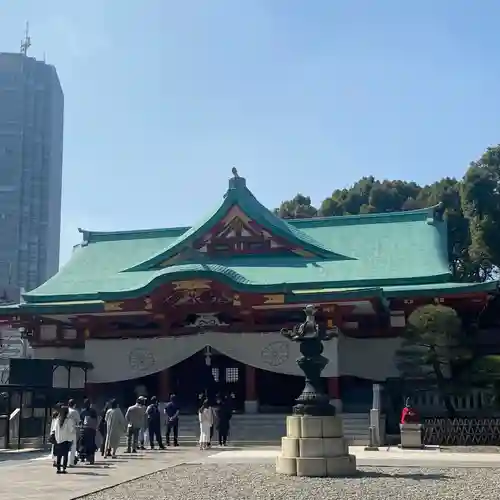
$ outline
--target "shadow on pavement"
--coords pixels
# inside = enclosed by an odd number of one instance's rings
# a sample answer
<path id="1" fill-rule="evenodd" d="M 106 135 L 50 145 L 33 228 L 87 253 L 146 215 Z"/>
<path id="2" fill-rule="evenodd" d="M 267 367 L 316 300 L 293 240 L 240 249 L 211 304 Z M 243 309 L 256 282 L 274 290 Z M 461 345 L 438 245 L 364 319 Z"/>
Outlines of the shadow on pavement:
<path id="1" fill-rule="evenodd" d="M 453 479 L 452 477 L 445 474 L 437 473 L 432 473 L 428 474 L 422 473 L 386 473 L 378 471 L 359 471 L 356 477 L 371 478 L 397 478 L 402 479 L 402 478 L 415 480 L 416 481 L 425 481 L 446 480 Z"/>
<path id="2" fill-rule="evenodd" d="M 24 451 L 14 452 L 0 452 L 0 463 L 33 459 L 39 458 L 48 455 L 49 451 L 45 450 L 38 451 L 30 451 L 22 452 Z"/>
<path id="3" fill-rule="evenodd" d="M 102 473 L 89 470 L 70 470 L 72 471 L 67 474 L 72 475 L 92 476 L 100 476 L 104 477 L 105 476 L 109 476 L 109 474 Z"/>

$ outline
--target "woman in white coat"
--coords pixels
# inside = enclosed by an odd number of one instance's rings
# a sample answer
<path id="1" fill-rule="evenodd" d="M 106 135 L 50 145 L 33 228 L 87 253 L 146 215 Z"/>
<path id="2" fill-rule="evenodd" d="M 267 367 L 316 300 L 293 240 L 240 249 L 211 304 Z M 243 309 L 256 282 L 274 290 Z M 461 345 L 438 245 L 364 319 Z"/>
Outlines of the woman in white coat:
<path id="1" fill-rule="evenodd" d="M 205 399 L 202 404 L 200 408 L 198 413 L 200 425 L 200 438 L 199 440 L 200 450 L 204 450 L 208 448 L 210 443 L 210 430 L 213 424 L 213 411 L 209 404 L 208 399 Z"/>
<path id="2" fill-rule="evenodd" d="M 62 473 L 65 474 L 68 463 L 68 455 L 70 451 L 72 441 L 76 431 L 73 420 L 68 417 L 68 408 L 64 406 L 59 409 L 58 417 L 53 420 L 51 431 L 51 440 L 54 444 L 54 452 L 56 456 L 56 465 L 58 474 Z"/>

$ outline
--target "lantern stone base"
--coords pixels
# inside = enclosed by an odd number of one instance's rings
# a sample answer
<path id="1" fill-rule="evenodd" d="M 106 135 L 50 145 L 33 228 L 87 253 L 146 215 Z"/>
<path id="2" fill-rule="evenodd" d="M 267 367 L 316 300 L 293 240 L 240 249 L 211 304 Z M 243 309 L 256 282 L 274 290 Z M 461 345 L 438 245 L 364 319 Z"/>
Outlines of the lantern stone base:
<path id="1" fill-rule="evenodd" d="M 356 473 L 356 457 L 348 454 L 348 447 L 343 435 L 342 419 L 338 416 L 328 416 L 324 417 L 312 416 L 295 416 L 288 416 L 286 422 L 287 436 L 282 438 L 282 452 L 277 458 L 276 471 L 282 474 L 312 477 L 340 477 L 351 476 Z"/>
<path id="2" fill-rule="evenodd" d="M 423 448 L 422 437 L 422 424 L 406 423 L 404 424 L 400 424 L 401 436 L 401 448 L 418 449 Z"/>

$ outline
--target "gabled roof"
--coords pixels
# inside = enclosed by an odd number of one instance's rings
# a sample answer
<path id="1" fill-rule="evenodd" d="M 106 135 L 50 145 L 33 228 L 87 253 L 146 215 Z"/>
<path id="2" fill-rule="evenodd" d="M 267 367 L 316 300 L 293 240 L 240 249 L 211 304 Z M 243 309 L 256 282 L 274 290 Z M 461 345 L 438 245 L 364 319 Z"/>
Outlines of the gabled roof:
<path id="1" fill-rule="evenodd" d="M 278 237 L 287 242 L 292 247 L 296 247 L 317 257 L 335 260 L 349 260 L 349 257 L 338 254 L 326 247 L 309 234 L 279 218 L 260 203 L 247 188 L 245 179 L 235 173 L 235 177 L 229 180 L 229 188 L 220 206 L 211 214 L 206 217 L 198 224 L 188 229 L 181 235 L 158 253 L 145 260 L 137 263 L 126 270 L 131 271 L 141 271 L 150 270 L 190 247 L 194 241 L 202 237 L 216 225 L 221 222 L 233 207 L 238 207 L 243 214 L 273 235 Z"/>
<path id="2" fill-rule="evenodd" d="M 245 185 L 244 179 L 235 176 L 219 208 L 201 223 L 191 228 L 179 228 L 116 232 L 99 232 L 83 231 L 84 243 L 76 248 L 69 262 L 52 278 L 36 289 L 24 295 L 26 302 L 33 304 L 85 301 L 115 300 L 136 297 L 149 293 L 161 284 L 172 281 L 199 278 L 213 279 L 227 284 L 236 290 L 263 293 L 296 292 L 301 290 L 344 289 L 380 289 L 388 287 L 410 287 L 451 282 L 447 254 L 446 223 L 436 208 L 404 212 L 292 220 L 285 221 L 278 218 L 259 203 Z M 175 259 L 170 263 L 164 264 L 170 257 L 180 254 L 219 222 L 235 206 L 262 227 L 294 248 L 303 249 L 305 253 L 216 256 L 190 254 L 189 258 Z"/>

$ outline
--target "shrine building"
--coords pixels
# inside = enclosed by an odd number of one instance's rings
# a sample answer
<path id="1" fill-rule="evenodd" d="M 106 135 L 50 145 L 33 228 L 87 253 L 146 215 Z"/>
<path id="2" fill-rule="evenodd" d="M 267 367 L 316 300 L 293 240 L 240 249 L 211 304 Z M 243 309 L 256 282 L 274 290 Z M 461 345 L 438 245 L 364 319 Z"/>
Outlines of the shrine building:
<path id="1" fill-rule="evenodd" d="M 317 319 L 324 327 L 338 331 L 338 337 L 324 344 L 329 363 L 323 372 L 325 388 L 334 404 L 345 412 L 365 412 L 371 406 L 372 384 L 399 376 L 395 356 L 408 315 L 419 305 L 434 303 L 447 304 L 463 314 L 479 315 L 497 289 L 497 283 L 470 284 L 453 282 L 448 260 L 447 225 L 440 207 L 402 212 L 290 220 L 280 219 L 261 204 L 247 188 L 245 180 L 235 172 L 218 209 L 193 227 L 107 232 L 81 230 L 82 240 L 65 266 L 43 285 L 25 294 L 22 304 L 0 307 L 0 318 L 24 329 L 36 358 L 90 362 L 86 392 L 94 398 L 114 396 L 128 402 L 140 391 L 164 399 L 175 392 L 184 407 L 195 407 L 199 393 L 210 389 L 233 395 L 237 410 L 249 412 L 270 412 L 291 407 L 304 385 L 297 363 L 298 346 L 279 333 L 305 320 L 303 309 L 308 303 L 317 306 Z M 70 374 L 72 387 L 83 383 L 78 373 Z"/>

